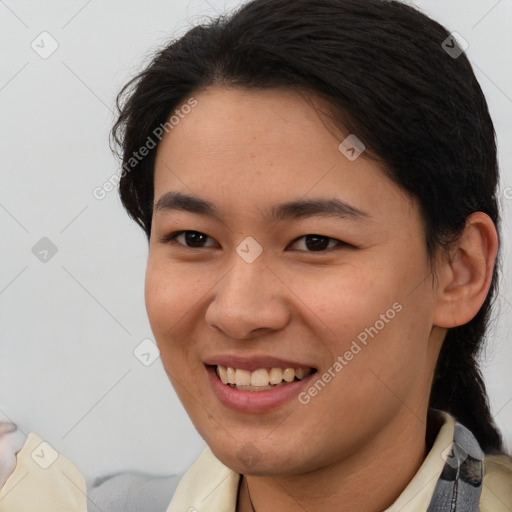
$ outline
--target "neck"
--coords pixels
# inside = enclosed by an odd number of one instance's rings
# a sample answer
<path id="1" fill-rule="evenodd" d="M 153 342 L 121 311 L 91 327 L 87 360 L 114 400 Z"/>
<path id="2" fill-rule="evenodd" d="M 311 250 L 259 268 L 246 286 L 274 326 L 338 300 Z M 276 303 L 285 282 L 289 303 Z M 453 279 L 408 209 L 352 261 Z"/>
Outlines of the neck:
<path id="1" fill-rule="evenodd" d="M 324 512 L 352 512 L 356 510 L 364 510 L 368 512 L 381 512 L 389 508 L 407 486 L 423 462 L 430 447 L 425 443 L 426 425 L 418 419 L 411 420 L 410 414 L 406 423 L 394 423 L 354 454 L 311 472 L 296 475 L 278 476 L 258 476 L 244 475 L 240 482 L 237 512 L 297 512 L 301 510 L 316 510 L 320 509 Z"/>

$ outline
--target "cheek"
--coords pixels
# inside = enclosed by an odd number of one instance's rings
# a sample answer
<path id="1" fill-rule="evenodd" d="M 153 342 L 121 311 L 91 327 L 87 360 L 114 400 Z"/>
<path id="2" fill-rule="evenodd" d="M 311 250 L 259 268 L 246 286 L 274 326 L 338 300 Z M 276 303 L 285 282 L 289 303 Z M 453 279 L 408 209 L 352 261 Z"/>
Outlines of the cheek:
<path id="1" fill-rule="evenodd" d="M 377 330 L 381 330 L 394 320 L 400 307 L 397 303 L 403 294 L 401 276 L 390 269 L 385 272 L 380 265 L 342 265 L 327 271 L 320 269 L 298 278 L 290 275 L 287 281 L 294 295 L 300 299 L 296 304 L 301 304 L 301 316 L 315 331 L 317 339 L 321 340 L 335 356 L 347 350 L 352 340 L 361 334 L 360 339 L 364 341 L 366 329 L 371 329 L 377 322 Z"/>
<path id="2" fill-rule="evenodd" d="M 150 250 L 146 271 L 145 282 L 145 299 L 146 307 L 150 321 L 159 330 L 164 327 L 167 331 L 175 326 L 178 328 L 179 324 L 187 315 L 200 298 L 203 287 L 199 278 L 190 275 L 190 269 L 175 263 L 169 262 L 165 256 L 156 251 L 152 254 Z"/>
<path id="3" fill-rule="evenodd" d="M 145 285 L 145 300 L 148 317 L 155 340 L 160 352 L 160 357 L 164 368 L 172 384 L 180 399 L 187 399 L 183 394 L 188 387 L 187 382 L 193 372 L 201 370 L 198 366 L 198 360 L 191 348 L 193 345 L 190 340 L 194 333 L 189 331 L 185 336 L 183 332 L 185 327 L 187 315 L 191 307 L 188 300 L 188 295 L 179 285 L 179 280 L 174 272 L 162 271 L 162 267 L 158 265 L 155 259 L 149 258 L 147 267 Z"/>
<path id="4" fill-rule="evenodd" d="M 164 274 L 160 271 L 153 258 L 149 257 L 145 280 L 145 301 L 148 317 L 153 331 L 159 343 L 159 334 L 165 330 L 171 327 L 170 319 L 175 318 L 174 311 L 176 303 L 174 295 L 175 290 L 169 283 L 171 276 Z"/>
<path id="5" fill-rule="evenodd" d="M 344 401 L 351 411 L 359 410 L 361 404 L 367 404 L 366 413 L 359 411 L 358 415 L 372 414 L 379 410 L 384 415 L 400 404 L 407 404 L 412 411 L 418 404 L 419 391 L 424 388 L 431 362 L 428 353 L 428 342 L 430 330 L 428 304 L 418 305 L 418 296 L 403 296 L 397 288 L 396 300 L 392 301 L 385 289 L 380 296 L 374 289 L 374 294 L 363 304 L 352 305 L 349 301 L 345 303 L 347 313 L 352 317 L 348 320 L 339 314 L 338 332 L 343 334 L 328 347 L 335 361 L 341 362 L 333 388 L 334 396 L 344 396 Z M 332 317 L 335 322 L 334 311 Z"/>
<path id="6" fill-rule="evenodd" d="M 199 347 L 195 340 L 201 339 L 200 323 L 196 321 L 198 312 L 203 308 L 202 300 L 206 292 L 211 286 L 205 279 L 193 274 L 182 265 L 169 262 L 165 255 L 150 252 L 146 271 L 145 284 L 145 300 L 148 317 L 160 354 L 163 365 L 180 398 L 186 400 L 187 391 L 190 387 L 191 376 L 199 372 L 204 372 L 204 367 L 200 359 Z"/>
<path id="7" fill-rule="evenodd" d="M 424 277 L 426 270 L 419 255 L 415 260 L 410 252 L 407 258 L 395 254 L 383 255 L 377 265 L 375 256 L 371 258 L 372 263 L 339 267 L 336 271 L 322 272 L 318 270 L 312 279 L 294 279 L 293 293 L 301 298 L 303 305 L 303 316 L 315 330 L 316 338 L 321 341 L 329 354 L 327 366 L 331 365 L 339 356 L 344 357 L 351 366 L 365 372 L 372 368 L 392 383 L 402 379 L 408 380 L 425 365 L 425 359 L 431 325 L 432 291 L 429 287 L 430 281 Z"/>
<path id="8" fill-rule="evenodd" d="M 149 321 L 158 346 L 161 352 L 164 353 L 186 342 L 181 331 L 199 296 L 199 285 L 195 279 L 184 279 L 183 274 L 172 265 L 167 264 L 161 257 L 149 255 L 145 280 L 145 303 Z"/>

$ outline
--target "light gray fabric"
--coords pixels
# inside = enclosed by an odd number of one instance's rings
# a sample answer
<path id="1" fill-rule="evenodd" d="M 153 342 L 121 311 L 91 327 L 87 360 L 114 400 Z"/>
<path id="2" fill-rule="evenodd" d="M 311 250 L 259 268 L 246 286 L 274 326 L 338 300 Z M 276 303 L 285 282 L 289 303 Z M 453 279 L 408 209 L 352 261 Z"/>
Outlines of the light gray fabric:
<path id="1" fill-rule="evenodd" d="M 176 488 L 182 475 L 158 476 L 142 473 L 121 473 L 99 478 L 87 487 L 87 512 L 166 512 Z"/>

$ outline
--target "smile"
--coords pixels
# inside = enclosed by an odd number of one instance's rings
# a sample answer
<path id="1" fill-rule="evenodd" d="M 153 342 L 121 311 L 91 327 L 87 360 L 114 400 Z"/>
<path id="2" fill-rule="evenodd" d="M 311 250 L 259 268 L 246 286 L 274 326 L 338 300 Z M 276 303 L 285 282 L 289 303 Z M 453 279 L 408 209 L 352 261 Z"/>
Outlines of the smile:
<path id="1" fill-rule="evenodd" d="M 233 410 L 244 413 L 263 413 L 272 411 L 286 405 L 292 407 L 298 403 L 295 399 L 310 383 L 318 373 L 318 369 L 303 361 L 295 361 L 262 354 L 250 357 L 242 357 L 236 354 L 220 354 L 206 358 L 203 362 L 207 377 L 214 395 L 223 405 Z"/>
<path id="2" fill-rule="evenodd" d="M 301 380 L 315 371 L 313 368 L 262 368 L 252 371 L 234 368 L 221 365 L 216 365 L 216 373 L 223 384 L 239 390 L 250 391 L 263 391 L 286 385 L 292 382 Z"/>

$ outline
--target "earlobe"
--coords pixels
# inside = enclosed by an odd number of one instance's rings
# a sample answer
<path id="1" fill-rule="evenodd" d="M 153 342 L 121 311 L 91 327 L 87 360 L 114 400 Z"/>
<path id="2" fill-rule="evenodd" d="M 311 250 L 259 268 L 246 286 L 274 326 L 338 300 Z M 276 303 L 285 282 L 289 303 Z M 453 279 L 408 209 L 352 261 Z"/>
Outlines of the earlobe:
<path id="1" fill-rule="evenodd" d="M 468 217 L 465 228 L 460 237 L 449 250 L 449 252 L 438 267 L 439 280 L 436 292 L 436 304 L 433 320 L 436 326 L 448 328 L 455 327 L 469 322 L 478 312 L 486 298 L 490 287 L 499 244 L 497 231 L 491 218 L 483 212 L 475 212 Z"/>

